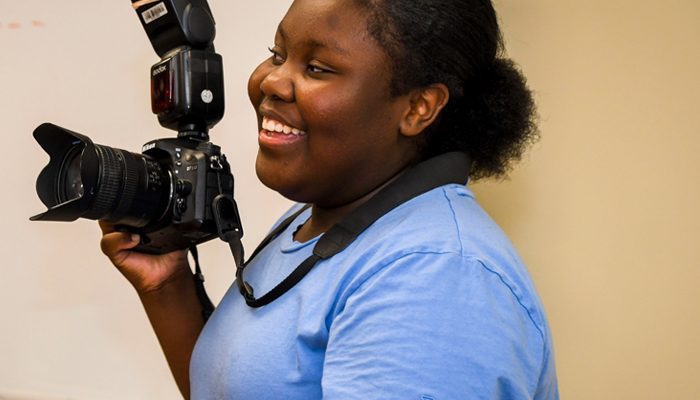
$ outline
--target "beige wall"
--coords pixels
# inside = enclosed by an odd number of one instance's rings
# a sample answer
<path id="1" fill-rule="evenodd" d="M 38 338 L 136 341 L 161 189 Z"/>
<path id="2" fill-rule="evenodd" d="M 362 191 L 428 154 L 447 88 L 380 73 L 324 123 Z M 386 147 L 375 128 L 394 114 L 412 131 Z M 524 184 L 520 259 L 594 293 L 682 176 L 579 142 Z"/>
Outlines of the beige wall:
<path id="1" fill-rule="evenodd" d="M 509 233 L 529 265 L 552 322 L 562 399 L 700 399 L 700 306 L 698 261 L 700 170 L 695 164 L 700 143 L 700 80 L 694 74 L 700 70 L 700 1 L 640 1 L 496 0 L 511 56 L 522 65 L 540 105 L 542 138 L 507 181 L 480 183 L 475 188 L 484 205 Z M 127 2 L 108 0 L 47 2 L 43 0 L 0 1 L 0 112 L 3 136 L 1 218 L 0 251 L 5 259 L 0 280 L 0 399 L 7 393 L 45 399 L 168 399 L 178 395 L 133 291 L 99 253 L 97 227 L 90 221 L 62 224 L 28 223 L 27 217 L 43 209 L 34 192 L 34 179 L 47 159 L 29 134 L 40 122 L 51 121 L 91 136 L 97 142 L 136 151 L 146 141 L 171 134 L 160 128 L 148 110 L 148 67 L 157 60 Z M 287 1 L 250 2 L 210 0 L 218 23 L 217 49 L 225 56 L 228 114 L 211 136 L 229 155 L 237 180 L 237 198 L 246 222 L 246 247 L 251 248 L 287 203 L 261 186 L 254 177 L 255 123 L 244 92 L 248 72 L 265 53 Z M 213 242 L 201 248 L 209 289 L 216 300 L 222 296 L 233 276 L 231 259 L 224 244 Z"/>
<path id="2" fill-rule="evenodd" d="M 481 200 L 508 232 L 529 265 L 548 312 L 554 335 L 562 397 L 568 399 L 700 399 L 700 292 L 700 258 L 697 247 L 700 240 L 700 156 L 700 2 L 694 0 L 654 1 L 498 0 L 497 4 L 511 56 L 519 61 L 535 92 L 540 106 L 542 139 L 508 181 L 476 185 Z"/>

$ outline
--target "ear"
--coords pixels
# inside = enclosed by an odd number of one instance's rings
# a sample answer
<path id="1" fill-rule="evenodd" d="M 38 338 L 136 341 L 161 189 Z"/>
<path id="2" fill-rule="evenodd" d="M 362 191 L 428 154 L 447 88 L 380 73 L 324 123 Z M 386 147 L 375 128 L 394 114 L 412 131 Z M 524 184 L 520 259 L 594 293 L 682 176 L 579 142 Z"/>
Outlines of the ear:
<path id="1" fill-rule="evenodd" d="M 449 99 L 449 90 L 445 84 L 437 83 L 422 88 L 413 90 L 409 94 L 409 105 L 404 114 L 400 124 L 400 133 L 405 136 L 412 137 L 417 136 L 433 123 L 441 111 L 447 103 Z"/>

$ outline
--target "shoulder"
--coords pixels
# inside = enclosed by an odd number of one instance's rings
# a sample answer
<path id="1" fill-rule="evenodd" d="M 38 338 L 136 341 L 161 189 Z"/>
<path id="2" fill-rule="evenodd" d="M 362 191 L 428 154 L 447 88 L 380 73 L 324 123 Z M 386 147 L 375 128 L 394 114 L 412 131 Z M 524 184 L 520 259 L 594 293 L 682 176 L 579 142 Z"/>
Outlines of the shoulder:
<path id="1" fill-rule="evenodd" d="M 445 307 L 461 307 L 461 301 L 481 301 L 485 298 L 498 299 L 503 305 L 508 304 L 508 312 L 516 314 L 543 336 L 546 336 L 546 323 L 540 302 L 525 266 L 511 243 L 498 226 L 477 203 L 471 191 L 461 185 L 446 185 L 419 196 L 393 210 L 378 220 L 344 252 L 338 255 L 333 267 L 345 279 L 339 301 L 370 287 L 386 285 L 397 289 L 410 287 L 433 295 L 432 302 L 440 301 L 443 294 L 450 303 Z M 388 290 L 376 296 L 391 295 L 392 291 Z"/>
<path id="2" fill-rule="evenodd" d="M 486 269 L 503 276 L 513 276 L 513 280 L 519 281 L 527 277 L 527 272 L 514 247 L 500 228 L 480 206 L 469 189 L 463 186 L 451 184 L 436 188 L 401 205 L 383 216 L 361 234 L 355 242 L 349 246 L 343 258 L 347 257 L 348 261 L 359 260 L 362 265 L 378 269 L 409 256 L 422 258 L 426 260 L 460 260 L 459 265 L 479 265 Z"/>

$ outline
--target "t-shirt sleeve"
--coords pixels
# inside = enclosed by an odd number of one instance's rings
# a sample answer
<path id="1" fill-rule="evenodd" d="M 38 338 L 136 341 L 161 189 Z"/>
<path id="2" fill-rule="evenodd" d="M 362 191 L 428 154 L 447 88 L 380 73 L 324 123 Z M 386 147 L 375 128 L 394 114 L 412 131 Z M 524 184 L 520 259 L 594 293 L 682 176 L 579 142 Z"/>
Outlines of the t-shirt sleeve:
<path id="1" fill-rule="evenodd" d="M 458 254 L 412 253 L 394 260 L 362 278 L 339 305 L 331 324 L 322 380 L 323 398 L 327 400 L 378 399 L 409 399 L 420 400 L 465 399 L 532 399 L 540 376 L 544 357 L 544 335 L 503 275 L 479 261 Z"/>

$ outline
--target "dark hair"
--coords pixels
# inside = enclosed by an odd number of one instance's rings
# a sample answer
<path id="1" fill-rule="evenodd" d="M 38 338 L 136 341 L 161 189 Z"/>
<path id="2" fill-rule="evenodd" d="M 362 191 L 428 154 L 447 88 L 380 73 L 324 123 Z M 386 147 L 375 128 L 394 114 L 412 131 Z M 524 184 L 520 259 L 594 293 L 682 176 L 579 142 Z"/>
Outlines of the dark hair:
<path id="1" fill-rule="evenodd" d="M 502 57 L 503 45 L 496 13 L 490 0 L 354 0 L 369 11 L 368 32 L 386 51 L 392 63 L 393 77 L 390 86 L 392 95 L 407 94 L 410 90 L 436 83 L 444 83 L 450 91 L 450 100 L 435 123 L 426 132 L 421 152 L 424 158 L 450 151 L 466 151 L 474 161 L 470 178 L 502 177 L 507 174 L 513 161 L 519 160 L 526 147 L 537 139 L 536 114 L 535 105 L 523 75 L 512 61 Z"/>

